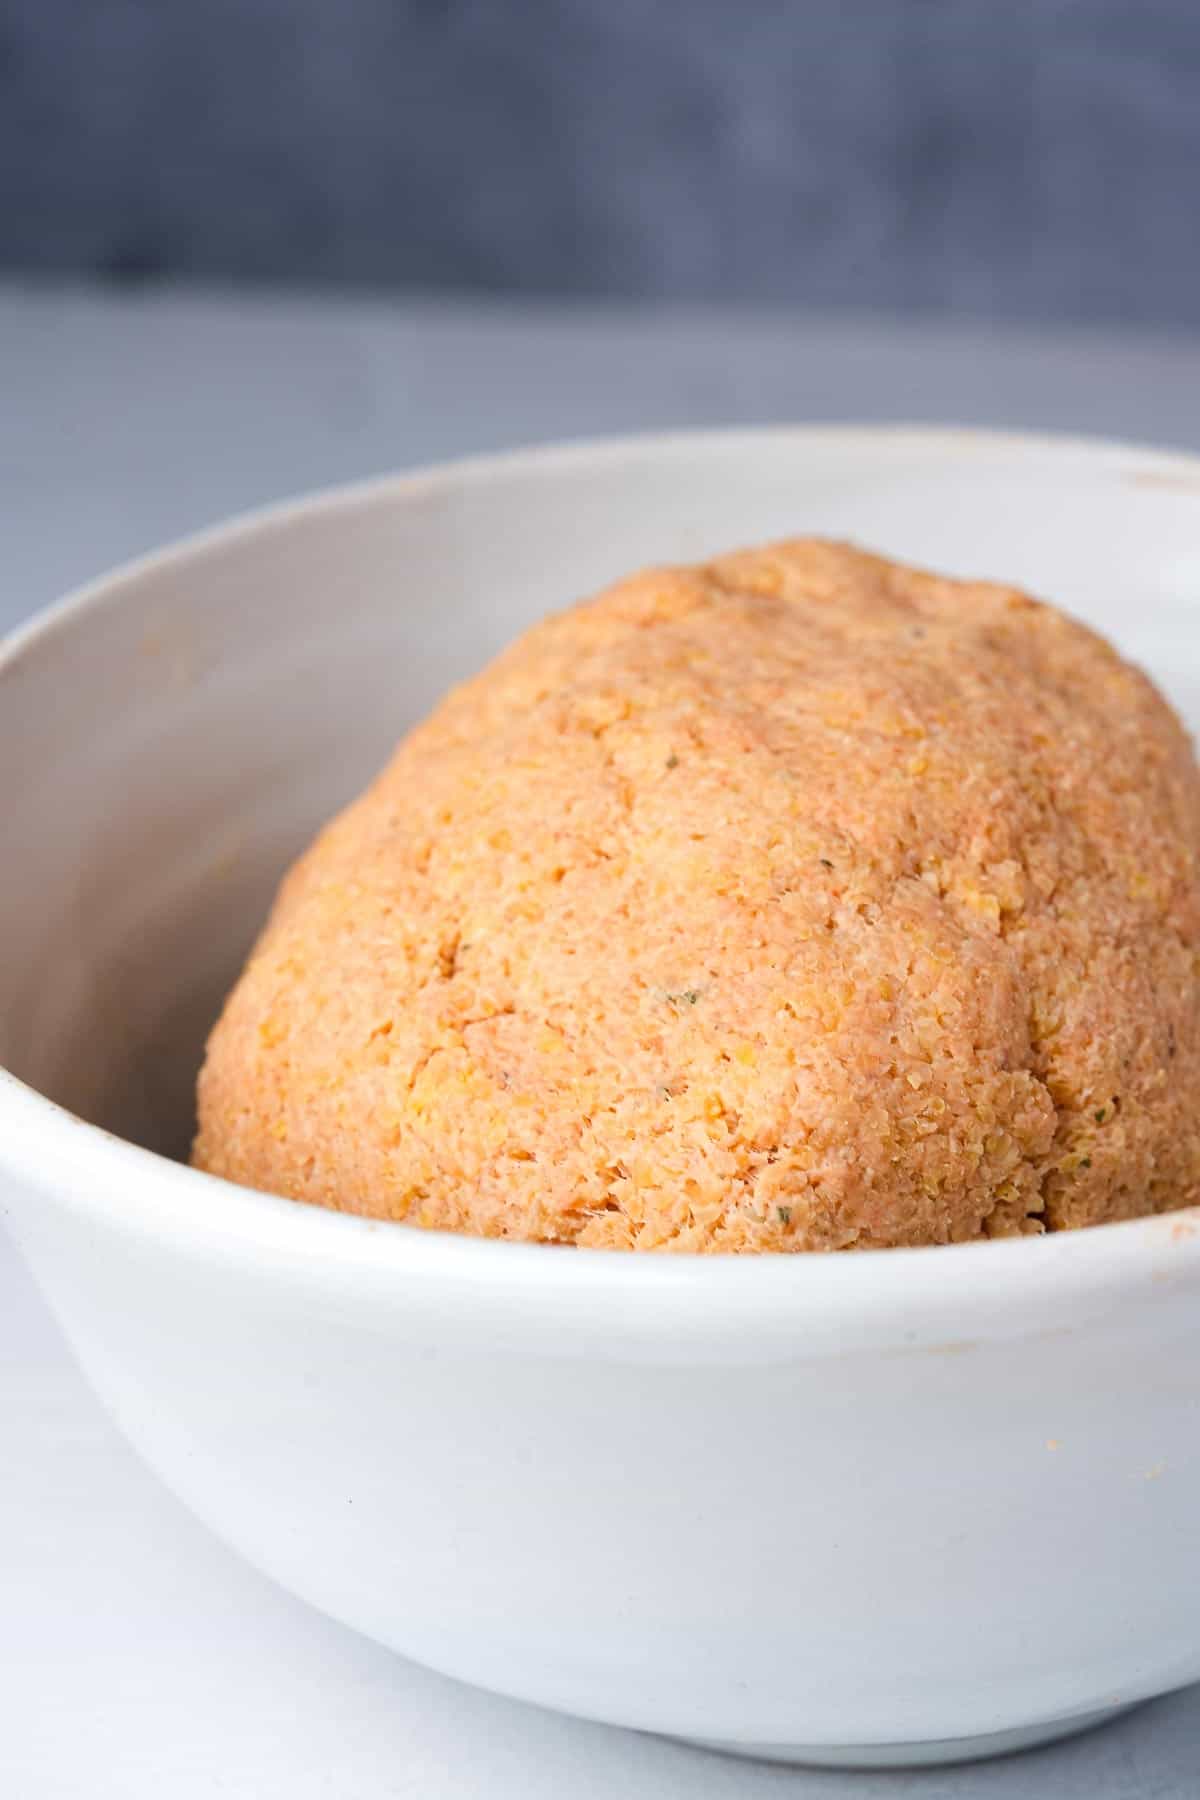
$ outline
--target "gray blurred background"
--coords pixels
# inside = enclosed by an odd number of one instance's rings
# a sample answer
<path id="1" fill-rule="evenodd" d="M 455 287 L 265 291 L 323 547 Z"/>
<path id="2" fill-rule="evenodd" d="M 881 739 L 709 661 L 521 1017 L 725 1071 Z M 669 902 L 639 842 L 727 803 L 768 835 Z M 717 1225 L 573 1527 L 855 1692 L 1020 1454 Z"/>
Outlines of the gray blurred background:
<path id="1" fill-rule="evenodd" d="M 175 278 L 414 290 L 746 300 L 771 305 L 1187 327 L 1200 325 L 1200 0 L 689 0 L 0 0 L 0 268 L 128 282 Z"/>

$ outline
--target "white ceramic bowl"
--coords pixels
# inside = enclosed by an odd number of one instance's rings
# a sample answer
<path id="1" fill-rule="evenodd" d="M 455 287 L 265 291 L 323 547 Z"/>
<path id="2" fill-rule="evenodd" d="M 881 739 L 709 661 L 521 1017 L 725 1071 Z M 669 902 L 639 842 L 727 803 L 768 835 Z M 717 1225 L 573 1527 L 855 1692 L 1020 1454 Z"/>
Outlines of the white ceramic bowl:
<path id="1" fill-rule="evenodd" d="M 291 1590 L 399 1651 L 470 1681 L 578 1714 L 775 1756 L 864 1763 L 931 1760 L 1046 1738 L 1200 1675 L 1200 1220 L 1185 1214 L 1048 1239 L 825 1258 L 646 1258 L 474 1241 L 347 1218 L 239 1190 L 167 1159 L 187 1141 L 190 1087 L 205 1028 L 287 859 L 451 679 L 471 671 L 525 623 L 634 566 L 796 532 L 829 532 L 948 570 L 1013 579 L 1068 605 L 1149 664 L 1194 724 L 1200 716 L 1200 462 L 1120 447 L 939 432 L 799 430 L 608 444 L 467 463 L 304 502 L 218 531 L 108 578 L 10 640 L 0 661 L 0 945 L 0 1174 L 10 1223 L 82 1364 L 121 1427 L 163 1478 L 214 1530 Z"/>

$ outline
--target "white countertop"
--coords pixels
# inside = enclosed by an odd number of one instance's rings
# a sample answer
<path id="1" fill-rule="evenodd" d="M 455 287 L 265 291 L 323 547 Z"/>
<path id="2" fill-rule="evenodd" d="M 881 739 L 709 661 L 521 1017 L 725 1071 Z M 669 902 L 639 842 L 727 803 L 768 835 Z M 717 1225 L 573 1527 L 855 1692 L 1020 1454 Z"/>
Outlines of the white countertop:
<path id="1" fill-rule="evenodd" d="M 992 335 L 904 324 L 514 308 L 164 296 L 92 297 L 0 290 L 0 629 L 106 565 L 229 512 L 300 489 L 473 450 L 541 439 L 683 425 L 817 419 L 941 420 L 1104 433 L 1200 448 L 1200 344 Z M 1193 1800 L 1200 1787 L 1200 1689 L 1170 1698 L 1066 1746 L 969 1769 L 890 1776 L 828 1775 L 740 1763 L 507 1703 L 419 1670 L 309 1612 L 223 1550 L 142 1468 L 100 1412 L 7 1239 L 0 1240 L 0 1796 L 18 1800 L 206 1800 L 210 1796 L 279 1800 L 580 1800 L 616 1794 L 638 1800 L 824 1800 L 862 1794 L 893 1800 Z"/>

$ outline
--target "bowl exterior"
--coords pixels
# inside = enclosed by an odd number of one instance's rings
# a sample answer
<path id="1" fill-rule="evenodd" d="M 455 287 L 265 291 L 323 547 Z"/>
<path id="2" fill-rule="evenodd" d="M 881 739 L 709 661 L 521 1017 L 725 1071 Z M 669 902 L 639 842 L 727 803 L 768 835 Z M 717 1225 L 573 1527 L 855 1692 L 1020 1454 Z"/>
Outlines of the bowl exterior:
<path id="1" fill-rule="evenodd" d="M 901 1760 L 901 1748 L 1012 1732 L 1107 1710 L 1200 1676 L 1200 1452 L 1194 1372 L 1200 1361 L 1200 1307 L 1166 1284 L 1162 1305 L 1056 1334 L 812 1357 L 802 1347 L 738 1354 L 698 1327 L 689 1345 L 622 1351 L 619 1316 L 608 1355 L 532 1318 L 482 1319 L 473 1283 L 438 1297 L 436 1320 L 418 1282 L 366 1300 L 352 1280 L 123 1228 L 45 1192 L 12 1210 L 18 1237 L 81 1362 L 122 1429 L 177 1495 L 249 1560 L 326 1612 L 415 1659 L 482 1686 L 604 1721 L 765 1751 L 817 1744 Z"/>

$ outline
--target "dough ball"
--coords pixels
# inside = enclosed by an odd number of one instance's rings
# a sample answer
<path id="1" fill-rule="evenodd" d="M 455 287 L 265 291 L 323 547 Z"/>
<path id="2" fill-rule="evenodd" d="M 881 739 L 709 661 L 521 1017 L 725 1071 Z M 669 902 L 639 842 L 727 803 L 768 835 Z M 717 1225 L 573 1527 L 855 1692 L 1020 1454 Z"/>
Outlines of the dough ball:
<path id="1" fill-rule="evenodd" d="M 292 870 L 211 1039 L 200 1083 L 196 1164 L 240 1183 L 346 1211 L 487 1236 L 645 1250 L 772 1252 L 941 1243 L 1086 1225 L 1200 1202 L 1200 773 L 1182 727 L 1151 683 L 1087 628 L 1005 586 L 940 579 L 827 541 L 796 540 L 690 567 L 646 571 L 530 631 L 407 737 L 372 787 L 327 828 Z"/>

